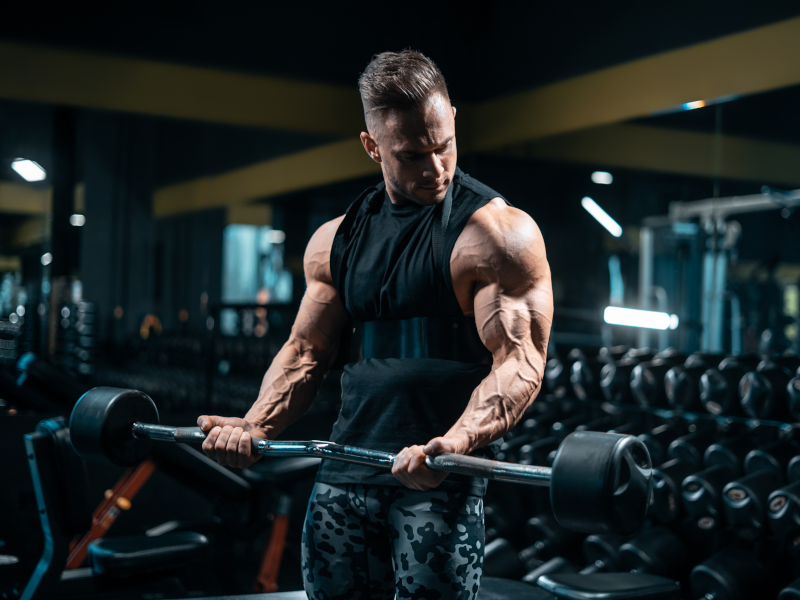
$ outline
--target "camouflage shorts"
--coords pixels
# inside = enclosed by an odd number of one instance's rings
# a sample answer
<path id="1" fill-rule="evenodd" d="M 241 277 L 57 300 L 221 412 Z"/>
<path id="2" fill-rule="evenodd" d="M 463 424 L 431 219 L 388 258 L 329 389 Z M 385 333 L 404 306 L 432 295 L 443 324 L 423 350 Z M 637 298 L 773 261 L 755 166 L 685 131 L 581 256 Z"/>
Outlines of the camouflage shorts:
<path id="1" fill-rule="evenodd" d="M 475 600 L 479 588 L 483 561 L 484 531 L 483 502 L 481 498 L 458 492 L 431 490 L 422 492 L 399 487 L 351 485 L 338 487 L 316 482 L 309 502 L 303 533 L 302 565 L 304 584 L 308 597 L 317 600 L 416 599 L 434 600 L 441 599 Z"/>

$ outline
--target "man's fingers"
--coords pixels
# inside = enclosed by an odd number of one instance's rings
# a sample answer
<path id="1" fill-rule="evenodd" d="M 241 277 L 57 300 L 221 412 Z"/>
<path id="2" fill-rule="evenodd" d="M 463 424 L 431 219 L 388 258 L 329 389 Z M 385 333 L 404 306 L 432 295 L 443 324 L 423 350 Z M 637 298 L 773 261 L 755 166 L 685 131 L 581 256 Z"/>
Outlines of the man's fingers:
<path id="1" fill-rule="evenodd" d="M 231 426 L 223 426 L 220 431 L 216 442 L 214 446 L 216 453 L 215 457 L 218 463 L 222 465 L 225 465 L 227 461 L 227 443 L 233 429 Z"/>
<path id="2" fill-rule="evenodd" d="M 211 429 L 208 434 L 201 447 L 209 458 L 215 458 L 216 452 L 215 447 L 221 428 L 217 427 Z"/>
<path id="3" fill-rule="evenodd" d="M 243 432 L 239 440 L 239 443 L 237 451 L 237 468 L 244 468 L 248 466 L 252 463 L 251 457 L 251 437 L 249 433 Z"/>
<path id="4" fill-rule="evenodd" d="M 243 430 L 241 427 L 234 427 L 231 431 L 226 444 L 226 462 L 227 466 L 235 467 L 238 466 L 238 449 L 240 440 Z"/>

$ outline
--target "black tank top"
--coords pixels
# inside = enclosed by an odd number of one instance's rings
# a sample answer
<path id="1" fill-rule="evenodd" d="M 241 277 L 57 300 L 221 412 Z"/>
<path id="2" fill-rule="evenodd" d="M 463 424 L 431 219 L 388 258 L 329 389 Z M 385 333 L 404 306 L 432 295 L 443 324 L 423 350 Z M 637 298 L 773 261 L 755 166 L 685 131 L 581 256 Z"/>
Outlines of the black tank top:
<path id="1" fill-rule="evenodd" d="M 383 321 L 430 317 L 464 317 L 454 292 L 450 275 L 450 256 L 457 239 L 473 213 L 494 198 L 503 196 L 457 169 L 449 193 L 449 201 L 426 207 L 411 203 L 398 205 L 391 203 L 383 183 L 365 191 L 349 208 L 336 234 L 331 251 L 331 270 L 334 284 L 350 317 L 355 321 Z M 426 443 L 435 437 L 445 434 L 462 414 L 474 390 L 489 373 L 492 365 L 435 358 L 370 358 L 345 365 L 342 380 L 342 407 L 331 436 L 333 442 L 395 453 L 407 446 Z M 390 472 L 365 466 L 325 460 L 321 465 L 316 481 L 336 485 L 354 483 L 402 486 Z M 480 495 L 485 491 L 486 480 L 450 475 L 439 487 Z M 499 446 L 499 440 L 477 451 L 473 455 L 494 457 Z M 430 320 L 445 323 L 447 319 Z"/>

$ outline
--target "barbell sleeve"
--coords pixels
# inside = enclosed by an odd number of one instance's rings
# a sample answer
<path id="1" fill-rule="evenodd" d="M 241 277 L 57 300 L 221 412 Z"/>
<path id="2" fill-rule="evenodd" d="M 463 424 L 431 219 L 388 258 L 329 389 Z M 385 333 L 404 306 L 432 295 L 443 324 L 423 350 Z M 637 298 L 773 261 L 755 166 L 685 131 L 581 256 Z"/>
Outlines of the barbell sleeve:
<path id="1" fill-rule="evenodd" d="M 426 457 L 426 465 L 433 470 L 442 471 L 464 475 L 545 487 L 550 485 L 552 471 L 549 467 L 529 465 L 522 465 L 465 455 L 444 453 L 439 455 Z"/>
<path id="2" fill-rule="evenodd" d="M 251 437 L 254 453 L 264 456 L 283 457 L 319 457 L 381 468 L 391 469 L 395 458 L 394 454 L 324 441 L 274 441 Z M 439 455 L 426 457 L 426 465 L 433 470 L 453 473 L 462 475 L 541 486 L 549 486 L 551 477 L 551 469 L 547 467 L 520 465 L 470 456 L 445 453 Z M 175 427 L 135 422 L 132 427 L 132 434 L 135 438 L 186 443 L 202 443 L 208 434 L 198 427 Z"/>

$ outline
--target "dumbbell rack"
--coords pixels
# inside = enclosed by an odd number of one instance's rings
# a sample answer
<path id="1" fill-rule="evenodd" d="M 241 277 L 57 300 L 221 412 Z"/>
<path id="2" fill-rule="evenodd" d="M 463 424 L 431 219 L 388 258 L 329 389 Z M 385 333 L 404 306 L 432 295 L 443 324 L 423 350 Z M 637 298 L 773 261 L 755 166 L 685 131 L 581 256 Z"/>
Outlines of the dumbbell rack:
<path id="1" fill-rule="evenodd" d="M 565 400 L 572 401 L 599 408 L 607 414 L 617 414 L 621 412 L 631 412 L 645 414 L 650 414 L 665 420 L 681 418 L 689 422 L 715 422 L 719 425 L 725 425 L 729 423 L 738 423 L 752 427 L 760 426 L 773 427 L 786 431 L 800 427 L 800 423 L 756 419 L 748 417 L 721 415 L 713 415 L 708 413 L 651 407 L 643 407 L 633 403 L 615 403 L 604 400 L 596 400 L 592 399 L 582 400 L 573 396 L 558 398 L 548 396 L 549 401 L 557 402 Z"/>

